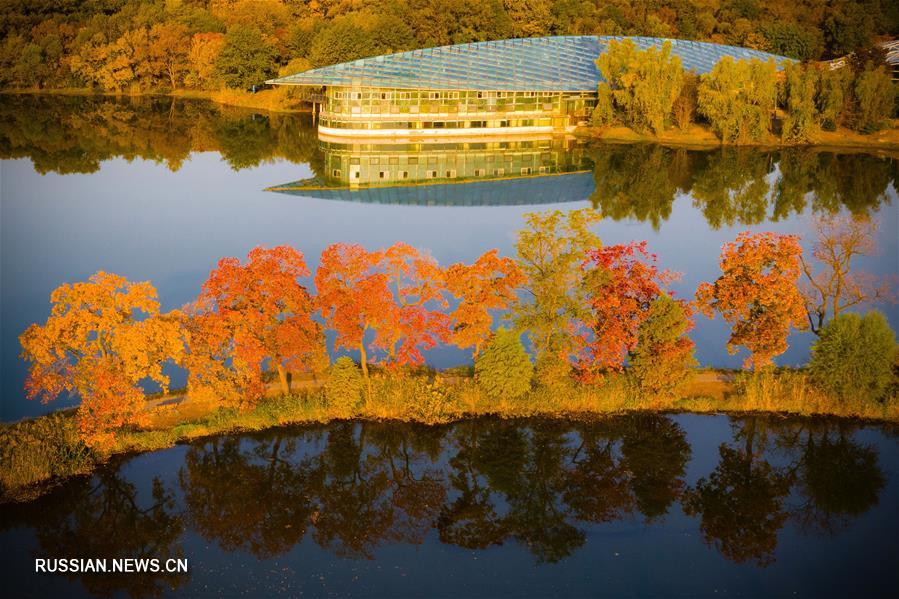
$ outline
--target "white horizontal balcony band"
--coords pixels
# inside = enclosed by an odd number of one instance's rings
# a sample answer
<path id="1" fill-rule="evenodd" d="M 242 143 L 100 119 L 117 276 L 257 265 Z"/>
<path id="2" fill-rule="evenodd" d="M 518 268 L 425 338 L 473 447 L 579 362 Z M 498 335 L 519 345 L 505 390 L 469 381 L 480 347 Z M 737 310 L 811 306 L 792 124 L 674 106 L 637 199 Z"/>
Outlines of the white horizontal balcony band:
<path id="1" fill-rule="evenodd" d="M 572 133 L 576 127 L 572 125 L 557 129 L 551 126 L 505 127 L 434 129 L 351 129 L 326 127 L 320 125 L 318 129 L 320 134 L 344 138 L 409 138 L 416 139 L 432 137 L 438 137 L 442 138 L 471 136 L 478 137 L 489 135 L 521 135 L 559 132 Z"/>

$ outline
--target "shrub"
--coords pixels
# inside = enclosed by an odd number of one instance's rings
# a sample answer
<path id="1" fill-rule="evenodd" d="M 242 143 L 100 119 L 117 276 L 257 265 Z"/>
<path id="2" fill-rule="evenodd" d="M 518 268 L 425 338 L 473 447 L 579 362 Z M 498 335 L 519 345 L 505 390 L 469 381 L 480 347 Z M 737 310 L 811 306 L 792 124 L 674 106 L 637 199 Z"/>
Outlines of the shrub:
<path id="1" fill-rule="evenodd" d="M 58 413 L 4 426 L 0 429 L 0 490 L 4 495 L 30 485 L 56 477 L 64 477 L 89 471 L 94 463 L 94 453 L 81 441 L 75 420 L 71 414 Z"/>
<path id="2" fill-rule="evenodd" d="M 690 379 L 697 363 L 693 355 L 694 343 L 685 335 L 691 325 L 690 321 L 683 305 L 665 294 L 652 301 L 647 318 L 640 326 L 636 348 L 630 355 L 630 371 L 642 392 L 653 398 L 676 398 Z"/>
<path id="3" fill-rule="evenodd" d="M 854 313 L 840 314 L 821 329 L 819 340 L 813 346 L 809 368 L 813 382 L 826 391 L 842 401 L 869 401 L 881 399 L 894 379 L 893 367 L 896 356 L 896 342 L 894 333 L 882 313 L 873 310 L 862 317 Z"/>
<path id="4" fill-rule="evenodd" d="M 478 355 L 475 361 L 475 375 L 479 386 L 484 393 L 493 399 L 518 399 L 530 389 L 533 372 L 533 365 L 520 340 L 518 332 L 499 329 L 482 353 Z"/>
<path id="5" fill-rule="evenodd" d="M 330 369 L 329 377 L 325 385 L 325 397 L 327 406 L 337 415 L 344 417 L 351 417 L 357 409 L 362 399 L 363 381 L 361 373 L 357 365 L 348 357 L 344 356 L 336 360 Z"/>

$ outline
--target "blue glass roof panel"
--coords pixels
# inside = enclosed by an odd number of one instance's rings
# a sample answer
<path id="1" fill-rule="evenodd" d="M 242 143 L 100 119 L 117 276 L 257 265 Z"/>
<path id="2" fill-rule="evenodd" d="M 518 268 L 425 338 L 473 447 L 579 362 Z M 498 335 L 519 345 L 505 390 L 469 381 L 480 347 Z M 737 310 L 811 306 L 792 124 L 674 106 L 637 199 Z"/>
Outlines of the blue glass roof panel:
<path id="1" fill-rule="evenodd" d="M 522 91 L 594 91 L 602 78 L 594 62 L 611 40 L 631 39 L 639 48 L 660 47 L 664 41 L 672 41 L 672 52 L 680 57 L 686 69 L 702 74 L 708 72 L 724 55 L 738 59 L 773 59 L 779 63 L 792 59 L 755 50 L 711 43 L 648 37 L 596 36 L 556 36 L 470 43 L 417 50 L 362 59 L 315 69 L 269 81 L 278 85 L 377 87 L 381 88 Z"/>

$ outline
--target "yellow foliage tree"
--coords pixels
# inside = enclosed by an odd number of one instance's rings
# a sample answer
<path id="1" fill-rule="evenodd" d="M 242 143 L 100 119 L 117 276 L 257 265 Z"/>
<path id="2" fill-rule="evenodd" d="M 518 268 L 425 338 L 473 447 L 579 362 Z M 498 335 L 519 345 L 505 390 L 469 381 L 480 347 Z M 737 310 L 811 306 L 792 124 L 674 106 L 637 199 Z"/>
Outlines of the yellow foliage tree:
<path id="1" fill-rule="evenodd" d="M 66 392 L 79 395 L 82 401 L 78 414 L 79 429 L 86 444 L 105 449 L 113 442 L 115 429 L 127 424 L 142 424 L 146 420 L 143 408 L 144 393 L 138 382 L 149 377 L 167 390 L 170 378 L 163 373 L 163 365 L 168 359 L 179 360 L 183 351 L 178 315 L 160 315 L 156 289 L 148 282 L 131 283 L 124 277 L 101 271 L 92 276 L 89 281 L 62 285 L 51 294 L 52 312 L 44 325 L 32 324 L 20 337 L 23 358 L 31 362 L 26 387 L 28 397 L 49 401 Z"/>

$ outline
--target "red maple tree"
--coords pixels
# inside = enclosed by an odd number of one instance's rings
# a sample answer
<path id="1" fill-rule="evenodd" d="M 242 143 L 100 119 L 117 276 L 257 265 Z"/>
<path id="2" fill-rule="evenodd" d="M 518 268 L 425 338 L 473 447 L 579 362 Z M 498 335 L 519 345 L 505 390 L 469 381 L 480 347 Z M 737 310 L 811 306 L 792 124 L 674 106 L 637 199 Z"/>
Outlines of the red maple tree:
<path id="1" fill-rule="evenodd" d="M 245 400 L 252 402 L 259 398 L 264 390 L 262 375 L 265 362 L 278 373 L 281 389 L 284 394 L 289 393 L 288 370 L 320 371 L 327 363 L 322 326 L 313 319 L 313 300 L 306 287 L 298 280 L 310 274 L 302 253 L 288 245 L 268 249 L 259 246 L 251 251 L 245 264 L 234 258 L 222 258 L 204 284 L 194 312 L 195 324 L 191 329 L 190 342 L 192 373 L 202 382 L 210 384 L 227 380 L 237 387 Z M 220 370 L 229 366 L 231 372 L 224 376 Z M 218 368 L 220 376 L 210 376 Z"/>
<path id="2" fill-rule="evenodd" d="M 446 270 L 445 279 L 447 290 L 459 300 L 459 304 L 449 316 L 452 322 L 452 342 L 462 349 L 473 347 L 473 355 L 476 357 L 485 341 L 489 338 L 493 319 L 490 310 L 506 310 L 517 300 L 516 289 L 525 283 L 526 278 L 518 264 L 511 258 L 498 256 L 498 250 L 494 249 L 483 254 L 471 265 L 460 263 L 453 264 Z"/>
<path id="3" fill-rule="evenodd" d="M 584 263 L 586 287 L 589 291 L 590 317 L 580 330 L 584 338 L 582 350 L 578 360 L 578 369 L 582 380 L 597 380 L 603 370 L 622 370 L 627 355 L 636 347 L 640 326 L 648 316 L 651 304 L 663 291 L 665 286 L 676 277 L 668 271 L 660 271 L 656 265 L 656 255 L 648 253 L 646 249 L 647 241 L 607 246 L 587 252 L 588 260 Z"/>
<path id="4" fill-rule="evenodd" d="M 774 357 L 787 350 L 787 339 L 791 327 L 801 330 L 807 329 L 804 301 L 797 285 L 801 272 L 801 249 L 798 236 L 778 234 L 773 232 L 755 233 L 747 231 L 739 234 L 734 242 L 726 244 L 722 248 L 720 264 L 722 275 L 713 283 L 701 282 L 696 293 L 697 308 L 711 319 L 717 310 L 733 326 L 727 347 L 729 353 L 736 354 L 738 345 L 745 346 L 752 354 L 744 362 L 744 367 L 762 368 L 771 365 Z"/>

